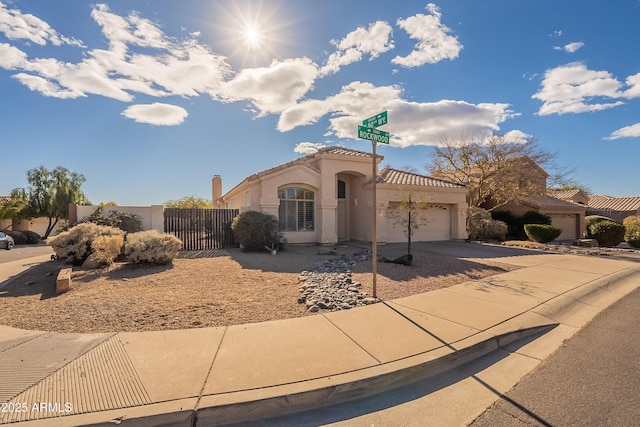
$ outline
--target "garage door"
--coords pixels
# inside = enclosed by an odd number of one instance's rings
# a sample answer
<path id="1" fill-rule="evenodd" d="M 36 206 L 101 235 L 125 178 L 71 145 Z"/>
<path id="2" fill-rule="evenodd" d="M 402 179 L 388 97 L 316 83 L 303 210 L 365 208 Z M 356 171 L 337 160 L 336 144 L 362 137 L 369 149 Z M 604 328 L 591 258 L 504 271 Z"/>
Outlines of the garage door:
<path id="1" fill-rule="evenodd" d="M 553 215 L 552 213 L 551 217 L 553 226 L 561 228 L 563 230 L 560 236 L 555 240 L 572 240 L 577 238 L 576 233 L 576 215 Z"/>
<path id="2" fill-rule="evenodd" d="M 427 224 L 420 227 L 412 237 L 412 241 L 429 241 L 450 240 L 451 236 L 451 208 L 447 205 L 430 205 L 424 212 L 424 217 L 426 218 Z M 407 238 L 403 231 L 403 227 L 397 223 L 397 216 L 407 217 L 407 212 L 402 212 L 395 209 L 389 209 L 387 222 L 388 242 L 406 242 Z"/>

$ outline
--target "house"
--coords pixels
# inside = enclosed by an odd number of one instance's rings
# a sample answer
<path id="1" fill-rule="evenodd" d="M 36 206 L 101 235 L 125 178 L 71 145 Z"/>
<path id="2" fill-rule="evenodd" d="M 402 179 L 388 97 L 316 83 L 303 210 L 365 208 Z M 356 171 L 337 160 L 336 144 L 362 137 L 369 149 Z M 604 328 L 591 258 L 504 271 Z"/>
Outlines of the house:
<path id="1" fill-rule="evenodd" d="M 212 182 L 213 207 L 262 211 L 279 217 L 281 229 L 290 243 L 307 243 L 332 244 L 344 240 L 372 241 L 372 211 L 373 161 L 371 153 L 333 146 L 323 148 L 314 153 L 249 176 L 222 196 L 222 177 L 214 176 Z M 406 241 L 403 231 L 394 219 L 401 198 L 410 193 L 415 197 L 427 201 L 427 225 L 418 230 L 413 237 L 414 241 L 466 239 L 467 188 L 462 185 L 422 175 L 389 168 L 385 168 L 377 173 L 376 187 L 377 241 L 381 243 Z M 382 161 L 383 157 L 378 155 L 375 160 L 377 165 Z"/>
<path id="2" fill-rule="evenodd" d="M 508 203 L 495 209 L 497 211 L 509 211 L 516 215 L 522 215 L 529 211 L 535 211 L 550 217 L 552 225 L 563 230 L 557 240 L 572 240 L 582 238 L 585 228 L 586 202 L 589 197 L 580 190 L 560 191 L 546 188 L 546 181 L 549 175 L 534 162 L 528 159 L 533 166 L 528 166 L 526 162 L 522 164 L 527 168 L 525 176 L 529 176 L 541 190 L 542 194 L 524 197 L 519 203 Z"/>
<path id="3" fill-rule="evenodd" d="M 640 215 L 640 197 L 613 197 L 605 195 L 592 195 L 588 202 L 587 215 L 599 215 L 608 217 L 620 222 L 622 222 L 627 216 Z"/>
<path id="4" fill-rule="evenodd" d="M 590 196 L 579 189 L 558 190 L 560 189 L 548 189 L 547 194 L 548 196 L 567 201 L 583 205 L 587 205 L 589 201 Z"/>

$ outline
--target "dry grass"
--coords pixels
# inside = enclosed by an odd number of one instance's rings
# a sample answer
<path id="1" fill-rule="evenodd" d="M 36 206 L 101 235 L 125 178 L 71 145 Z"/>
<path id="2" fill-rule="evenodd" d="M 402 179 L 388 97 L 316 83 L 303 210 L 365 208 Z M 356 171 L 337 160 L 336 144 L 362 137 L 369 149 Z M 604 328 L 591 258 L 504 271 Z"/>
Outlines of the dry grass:
<path id="1" fill-rule="evenodd" d="M 59 261 L 44 263 L 16 279 L 0 290 L 0 324 L 26 329 L 60 332 L 86 332 L 144 331 L 232 325 L 313 315 L 297 302 L 299 273 L 317 261 L 330 259 L 326 249 L 313 246 L 287 249 L 276 256 L 265 253 L 246 254 L 238 250 L 229 250 L 228 255 L 209 258 L 175 259 L 173 265 L 148 267 L 115 264 L 106 269 L 86 270 L 74 267 L 71 291 L 55 296 L 55 279 L 59 270 L 69 266 Z M 465 260 L 434 254 L 417 254 L 414 265 L 409 267 L 379 263 L 377 280 L 378 298 L 390 299 L 419 293 L 518 268 L 485 260 Z M 353 276 L 371 292 L 371 262 L 356 265 Z M 337 254 L 359 251 L 351 247 L 338 247 Z"/>

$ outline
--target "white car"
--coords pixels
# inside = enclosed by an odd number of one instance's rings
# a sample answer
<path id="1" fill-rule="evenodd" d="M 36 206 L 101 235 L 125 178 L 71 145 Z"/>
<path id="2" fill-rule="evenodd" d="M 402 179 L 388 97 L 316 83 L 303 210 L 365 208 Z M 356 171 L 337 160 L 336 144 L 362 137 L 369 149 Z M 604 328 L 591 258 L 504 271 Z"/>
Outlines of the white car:
<path id="1" fill-rule="evenodd" d="M 14 239 L 10 236 L 2 232 L 0 232 L 0 248 L 3 247 L 7 250 L 9 250 L 13 248 L 15 244 Z"/>

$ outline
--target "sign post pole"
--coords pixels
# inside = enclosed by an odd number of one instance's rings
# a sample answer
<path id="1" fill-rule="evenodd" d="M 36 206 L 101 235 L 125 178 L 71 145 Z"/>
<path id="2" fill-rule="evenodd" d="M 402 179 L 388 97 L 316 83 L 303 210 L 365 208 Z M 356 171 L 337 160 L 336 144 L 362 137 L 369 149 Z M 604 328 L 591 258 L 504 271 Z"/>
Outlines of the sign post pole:
<path id="1" fill-rule="evenodd" d="M 372 141 L 373 166 L 372 169 L 373 182 L 372 191 L 372 253 L 372 282 L 373 298 L 377 298 L 377 286 L 376 288 L 377 280 L 377 204 L 376 189 L 377 179 L 376 142 Z"/>
<path id="2" fill-rule="evenodd" d="M 377 156 L 376 151 L 377 143 L 389 144 L 389 133 L 375 128 L 382 126 L 388 122 L 387 110 L 363 121 L 362 126 L 358 126 L 358 137 L 364 139 L 371 140 L 372 144 L 372 252 L 372 285 L 373 297 L 377 299 L 377 199 L 376 195 L 377 179 Z"/>

